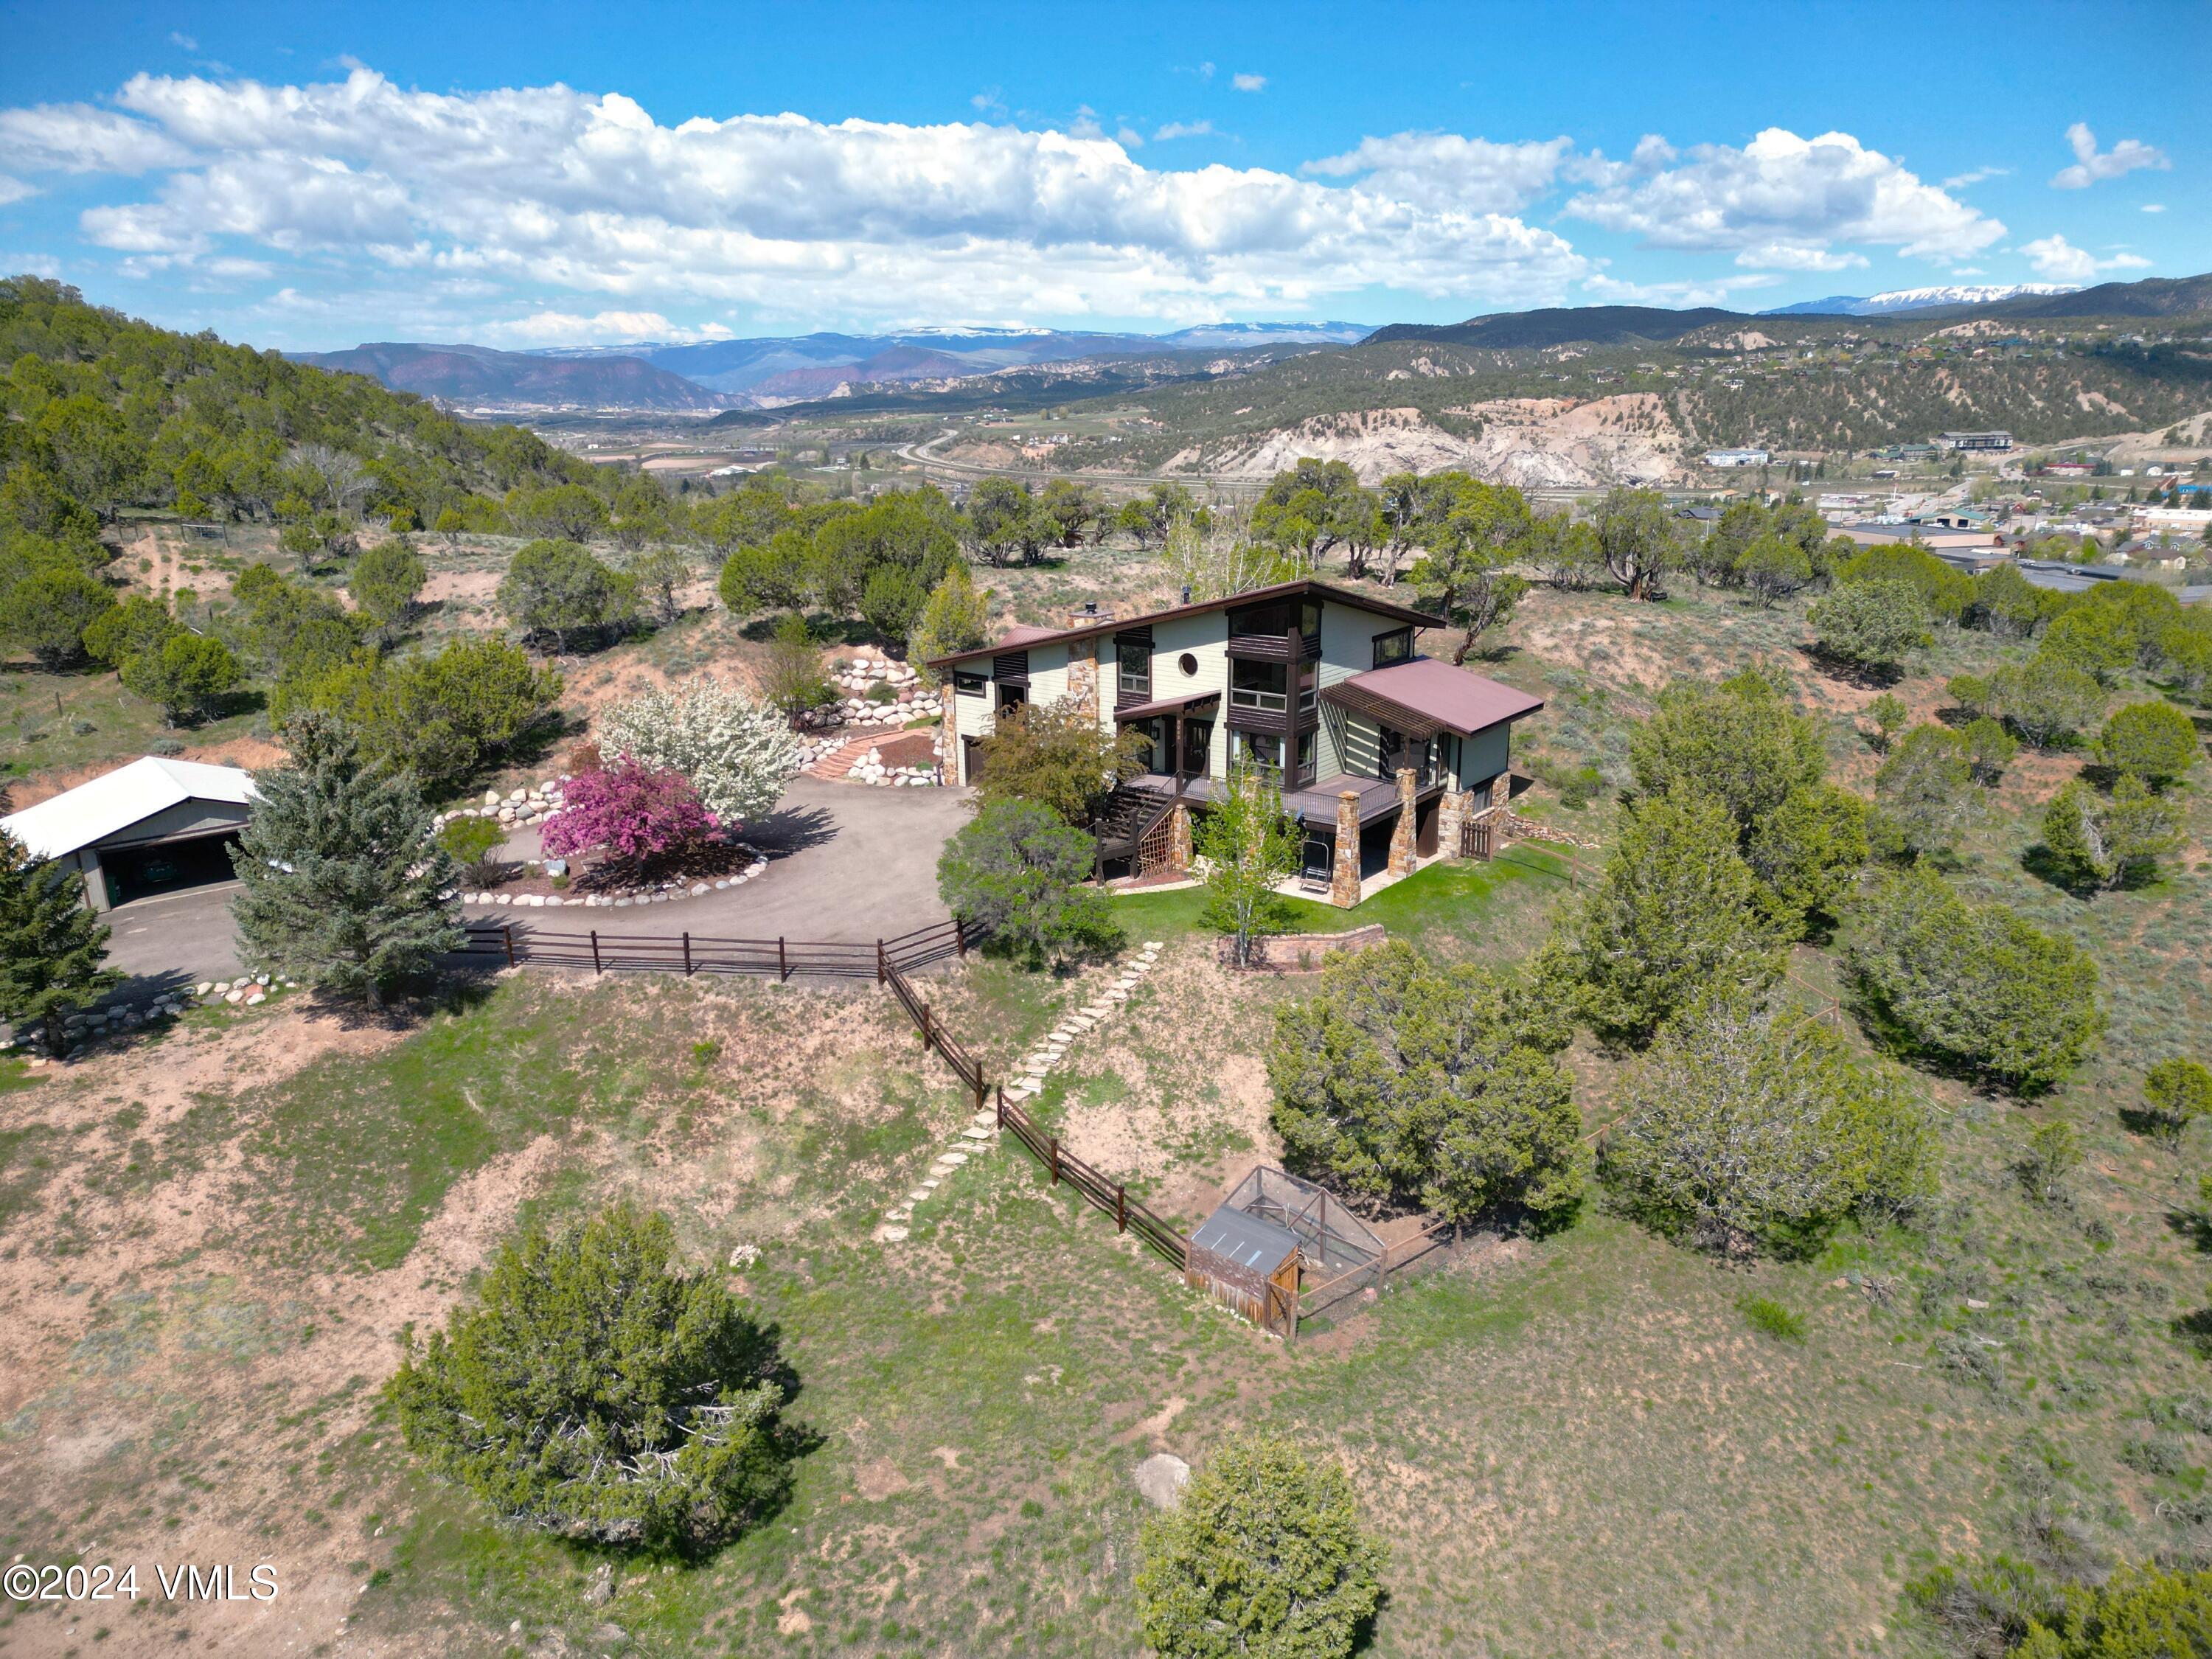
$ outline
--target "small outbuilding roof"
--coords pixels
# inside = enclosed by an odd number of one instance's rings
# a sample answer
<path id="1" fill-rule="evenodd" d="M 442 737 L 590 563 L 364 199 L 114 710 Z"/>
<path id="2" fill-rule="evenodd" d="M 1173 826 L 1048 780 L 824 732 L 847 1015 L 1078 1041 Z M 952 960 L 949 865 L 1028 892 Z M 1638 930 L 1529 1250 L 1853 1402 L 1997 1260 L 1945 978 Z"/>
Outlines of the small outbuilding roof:
<path id="1" fill-rule="evenodd" d="M 155 814 L 192 799 L 245 805 L 256 798 L 250 775 L 236 768 L 147 756 L 1 820 L 0 828 L 22 842 L 33 859 L 48 860 L 62 857 L 110 837 Z"/>
<path id="2" fill-rule="evenodd" d="M 1221 1257 L 1242 1267 L 1269 1275 L 1301 1247 L 1298 1235 L 1274 1223 L 1223 1204 L 1192 1236 L 1192 1246 Z"/>
<path id="3" fill-rule="evenodd" d="M 1466 737 L 1543 708 L 1543 700 L 1433 658 L 1416 657 L 1407 661 L 1356 674 L 1324 690 L 1325 699 L 1379 719 L 1419 739 L 1448 730 Z"/>

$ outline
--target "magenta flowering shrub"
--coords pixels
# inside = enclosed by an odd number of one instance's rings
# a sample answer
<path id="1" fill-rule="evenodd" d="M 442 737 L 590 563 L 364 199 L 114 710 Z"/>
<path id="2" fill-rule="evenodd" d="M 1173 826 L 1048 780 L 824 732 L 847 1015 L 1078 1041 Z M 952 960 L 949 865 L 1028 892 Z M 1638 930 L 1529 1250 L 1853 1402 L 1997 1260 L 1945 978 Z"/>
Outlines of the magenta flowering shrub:
<path id="1" fill-rule="evenodd" d="M 565 785 L 563 809 L 545 822 L 542 836 L 543 851 L 550 856 L 566 857 L 596 849 L 620 860 L 647 865 L 692 850 L 720 828 L 720 818 L 704 805 L 692 783 L 679 772 L 647 768 L 626 761 L 607 769 L 575 776 Z"/>

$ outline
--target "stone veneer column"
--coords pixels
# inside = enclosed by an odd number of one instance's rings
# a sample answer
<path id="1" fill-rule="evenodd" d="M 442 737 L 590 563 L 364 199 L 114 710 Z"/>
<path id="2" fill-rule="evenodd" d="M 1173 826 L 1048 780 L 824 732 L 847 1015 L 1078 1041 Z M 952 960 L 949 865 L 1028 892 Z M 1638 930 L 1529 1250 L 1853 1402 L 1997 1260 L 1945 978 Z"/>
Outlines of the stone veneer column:
<path id="1" fill-rule="evenodd" d="M 1074 642 L 1070 646 L 1067 674 L 1068 694 L 1082 714 L 1095 722 L 1099 715 L 1097 641 L 1093 639 Z"/>
<path id="2" fill-rule="evenodd" d="M 1460 856 L 1471 799 L 1471 792 L 1449 791 L 1440 799 L 1438 809 L 1438 846 L 1441 855 L 1449 859 Z"/>
<path id="3" fill-rule="evenodd" d="M 1412 769 L 1400 769 L 1396 774 L 1400 810 L 1392 836 L 1388 867 L 1389 873 L 1401 876 L 1411 873 L 1415 867 L 1416 823 L 1416 790 L 1415 774 Z"/>
<path id="4" fill-rule="evenodd" d="M 1168 864 L 1170 869 L 1180 873 L 1188 873 L 1194 858 L 1192 817 L 1188 806 L 1179 801 L 1172 807 L 1170 820 L 1170 846 Z"/>
<path id="5" fill-rule="evenodd" d="M 940 716 L 936 741 L 936 750 L 940 781 L 948 787 L 958 785 L 962 781 L 959 775 L 960 746 L 957 728 L 957 720 L 953 684 L 948 675 L 940 689 Z"/>
<path id="6" fill-rule="evenodd" d="M 1358 793 L 1346 790 L 1339 793 L 1330 896 L 1330 903 L 1338 908 L 1355 908 L 1360 900 L 1360 835 Z"/>

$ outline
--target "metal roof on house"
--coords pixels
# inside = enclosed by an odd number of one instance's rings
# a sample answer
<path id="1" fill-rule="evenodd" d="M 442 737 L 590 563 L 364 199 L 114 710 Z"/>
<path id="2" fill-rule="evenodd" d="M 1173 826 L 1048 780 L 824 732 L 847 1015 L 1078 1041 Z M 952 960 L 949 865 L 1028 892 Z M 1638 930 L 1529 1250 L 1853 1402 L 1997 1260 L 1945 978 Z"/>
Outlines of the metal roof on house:
<path id="1" fill-rule="evenodd" d="M 167 809 L 193 799 L 246 805 L 257 797 L 249 775 L 240 769 L 147 756 L 0 821 L 0 828 L 20 841 L 34 859 L 47 860 L 61 857 L 101 841 Z"/>
<path id="2" fill-rule="evenodd" d="M 1246 606 L 1282 598 L 1312 596 L 1330 599 L 1371 614 L 1421 627 L 1441 628 L 1450 626 L 1447 619 L 1310 579 L 1303 579 L 1238 592 L 1212 600 L 1192 603 L 1133 617 L 1109 618 L 1063 629 L 1041 629 L 1024 624 L 995 642 L 928 659 L 927 666 L 939 667 L 993 655 L 1002 649 L 1044 642 L 1073 642 L 1143 627 L 1171 619 Z"/>
<path id="3" fill-rule="evenodd" d="M 1427 738 L 1446 730 L 1467 736 L 1542 709 L 1545 701 L 1437 659 L 1418 656 L 1407 661 L 1359 673 L 1324 689 L 1324 699 L 1377 718 L 1414 738 Z"/>
<path id="4" fill-rule="evenodd" d="M 1283 1226 L 1233 1208 L 1224 1202 L 1192 1236 L 1191 1245 L 1223 1257 L 1244 1268 L 1271 1273 L 1301 1247 L 1299 1237 Z"/>

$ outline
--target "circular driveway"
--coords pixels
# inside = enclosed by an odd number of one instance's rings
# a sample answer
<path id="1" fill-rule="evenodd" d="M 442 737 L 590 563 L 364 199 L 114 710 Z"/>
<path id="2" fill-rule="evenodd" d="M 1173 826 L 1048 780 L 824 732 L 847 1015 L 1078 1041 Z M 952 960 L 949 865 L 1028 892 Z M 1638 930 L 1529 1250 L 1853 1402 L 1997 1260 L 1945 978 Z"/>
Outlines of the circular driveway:
<path id="1" fill-rule="evenodd" d="M 769 855 L 769 869 L 739 887 L 640 908 L 467 906 L 471 921 L 511 921 L 544 933 L 572 932 L 673 939 L 684 933 L 708 937 L 865 943 L 949 921 L 936 889 L 936 861 L 945 842 L 968 821 L 964 791 L 945 788 L 884 788 L 803 776 L 795 778 L 776 811 L 746 828 L 745 838 Z M 108 960 L 131 977 L 107 1001 L 142 1003 L 157 990 L 234 977 L 243 971 L 228 905 L 241 888 L 234 880 L 133 902 L 104 914 L 112 930 Z M 537 854 L 537 831 L 528 829 L 510 840 L 507 848 L 517 857 Z"/>
<path id="2" fill-rule="evenodd" d="M 865 942 L 894 936 L 951 919 L 937 892 L 936 864 L 944 842 L 969 820 L 964 790 L 877 787 L 796 776 L 775 812 L 744 827 L 744 838 L 769 855 L 769 869 L 742 886 L 656 904 L 625 908 L 468 906 L 471 921 L 520 921 L 541 932 L 586 932 L 673 939 L 683 933 L 723 938 Z M 504 845 L 513 857 L 537 856 L 537 830 L 521 830 Z"/>

